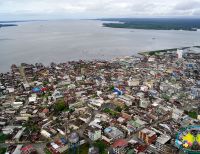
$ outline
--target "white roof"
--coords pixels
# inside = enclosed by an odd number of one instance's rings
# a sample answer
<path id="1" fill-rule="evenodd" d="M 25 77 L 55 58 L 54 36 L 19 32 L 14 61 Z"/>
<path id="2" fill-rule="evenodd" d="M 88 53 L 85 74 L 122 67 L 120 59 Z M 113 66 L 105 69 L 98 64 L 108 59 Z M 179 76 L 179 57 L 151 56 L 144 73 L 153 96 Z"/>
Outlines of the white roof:
<path id="1" fill-rule="evenodd" d="M 54 149 L 58 149 L 60 147 L 58 145 L 53 142 L 52 144 L 51 142 L 51 144 Z"/>
<path id="2" fill-rule="evenodd" d="M 134 144 L 139 142 L 133 139 L 132 139 L 128 141 L 129 143 Z"/>
<path id="3" fill-rule="evenodd" d="M 37 97 L 36 96 L 33 96 L 29 97 L 29 102 L 35 102 Z"/>
<path id="4" fill-rule="evenodd" d="M 50 137 L 52 135 L 50 133 L 45 130 L 41 130 L 41 134 L 46 135 L 44 136 Z"/>
<path id="5" fill-rule="evenodd" d="M 25 129 L 26 128 L 22 128 L 22 129 L 18 131 L 16 135 L 15 134 L 14 139 L 18 139 L 22 136 L 23 132 Z"/>
<path id="6" fill-rule="evenodd" d="M 161 134 L 161 136 L 157 138 L 157 142 L 161 144 L 165 144 L 167 142 L 171 139 L 171 136 L 168 136 L 163 134 L 162 136 Z"/>
<path id="7" fill-rule="evenodd" d="M 24 103 L 22 102 L 13 102 L 14 105 L 22 105 Z"/>
<path id="8" fill-rule="evenodd" d="M 11 154 L 21 154 L 21 149 L 23 145 L 17 145 L 17 146 L 13 153 Z"/>
<path id="9" fill-rule="evenodd" d="M 8 88 L 6 89 L 10 92 L 8 93 L 13 93 L 14 92 L 14 88 Z"/>

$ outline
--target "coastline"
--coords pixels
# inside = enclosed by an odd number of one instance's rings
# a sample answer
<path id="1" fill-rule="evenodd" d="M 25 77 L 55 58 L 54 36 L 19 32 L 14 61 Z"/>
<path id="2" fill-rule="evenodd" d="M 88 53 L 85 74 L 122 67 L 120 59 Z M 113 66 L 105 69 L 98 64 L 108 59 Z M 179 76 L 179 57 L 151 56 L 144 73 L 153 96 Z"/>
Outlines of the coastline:
<path id="1" fill-rule="evenodd" d="M 120 57 L 117 57 L 113 58 L 112 57 L 111 62 L 112 60 L 121 59 L 125 57 L 142 56 L 148 56 L 159 55 L 161 53 L 170 52 L 170 51 L 172 52 L 177 50 L 178 49 L 186 49 L 194 47 L 199 48 L 200 48 L 200 46 L 189 46 L 191 47 L 187 47 L 173 48 L 159 50 L 145 51 L 140 51 L 135 54 L 137 55 L 118 56 Z M 108 61 L 110 60 L 100 59 L 96 59 L 86 60 L 81 59 L 77 60 L 69 60 L 65 62 L 71 62 L 86 61 L 90 62 L 95 61 Z M 58 63 L 56 64 L 62 63 L 66 63 L 64 62 L 57 62 L 53 61 L 46 65 L 46 66 L 50 65 L 50 63 Z M 9 70 L 8 70 L 4 72 L 0 72 L 1 73 L 9 72 Z M 33 63 L 32 64 L 30 63 L 26 63 L 32 65 Z M 23 62 L 20 64 L 21 65 Z M 42 62 L 37 62 L 40 63 Z M 14 65 L 16 64 L 11 64 Z"/>

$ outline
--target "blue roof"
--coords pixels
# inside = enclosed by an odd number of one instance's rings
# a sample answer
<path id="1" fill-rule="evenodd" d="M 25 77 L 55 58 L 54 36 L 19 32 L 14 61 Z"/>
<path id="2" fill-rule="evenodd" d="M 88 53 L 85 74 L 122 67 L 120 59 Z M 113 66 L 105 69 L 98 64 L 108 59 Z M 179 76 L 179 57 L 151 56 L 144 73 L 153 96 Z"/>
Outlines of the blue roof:
<path id="1" fill-rule="evenodd" d="M 112 130 L 109 126 L 108 128 L 106 128 L 105 127 L 104 132 L 110 132 Z"/>
<path id="2" fill-rule="evenodd" d="M 66 139 L 64 138 L 60 138 L 60 140 L 61 140 L 63 144 L 67 144 L 68 143 Z"/>

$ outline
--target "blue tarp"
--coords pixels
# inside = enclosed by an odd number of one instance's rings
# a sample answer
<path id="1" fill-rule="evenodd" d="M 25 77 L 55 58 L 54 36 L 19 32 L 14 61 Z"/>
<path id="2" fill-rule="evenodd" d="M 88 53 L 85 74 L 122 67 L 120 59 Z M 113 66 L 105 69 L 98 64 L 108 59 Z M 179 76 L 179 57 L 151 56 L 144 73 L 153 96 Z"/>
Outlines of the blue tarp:
<path id="1" fill-rule="evenodd" d="M 118 94 L 119 95 L 123 95 L 123 91 L 119 90 L 118 88 L 114 88 L 113 91 L 114 92 Z"/>
<path id="2" fill-rule="evenodd" d="M 38 87 L 36 87 L 32 89 L 33 92 L 37 92 L 36 93 L 41 91 L 42 90 Z"/>

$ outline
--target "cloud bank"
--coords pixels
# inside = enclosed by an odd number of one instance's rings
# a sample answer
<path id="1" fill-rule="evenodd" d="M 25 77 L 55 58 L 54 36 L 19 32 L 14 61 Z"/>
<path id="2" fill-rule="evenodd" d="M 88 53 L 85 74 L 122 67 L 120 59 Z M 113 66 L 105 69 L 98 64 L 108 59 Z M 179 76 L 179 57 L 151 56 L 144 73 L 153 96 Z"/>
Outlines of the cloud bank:
<path id="1" fill-rule="evenodd" d="M 0 20 L 24 18 L 25 19 L 43 19 L 47 18 L 51 19 L 62 18 L 91 18 L 112 17 L 144 17 L 167 16 L 179 16 L 196 17 L 200 17 L 200 0 L 0 0 Z"/>

